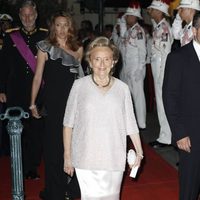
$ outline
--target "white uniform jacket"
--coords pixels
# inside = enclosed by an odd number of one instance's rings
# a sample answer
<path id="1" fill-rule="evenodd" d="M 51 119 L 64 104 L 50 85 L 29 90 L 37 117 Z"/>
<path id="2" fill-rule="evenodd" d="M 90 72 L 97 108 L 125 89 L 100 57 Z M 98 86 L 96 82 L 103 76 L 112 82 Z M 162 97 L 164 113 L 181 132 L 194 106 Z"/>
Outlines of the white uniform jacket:
<path id="1" fill-rule="evenodd" d="M 146 39 L 144 31 L 142 27 L 137 23 L 136 24 L 125 32 L 122 44 L 122 51 L 123 63 L 123 67 L 122 71 L 124 71 L 126 73 L 131 73 L 135 78 L 136 79 L 140 80 L 140 79 L 144 78 L 144 73 L 146 62 Z"/>
<path id="2" fill-rule="evenodd" d="M 152 71 L 154 71 L 154 75 L 157 77 L 154 76 L 154 80 L 156 78 L 156 82 L 162 83 L 164 74 L 165 64 L 168 53 L 171 51 L 171 46 L 173 42 L 173 38 L 170 25 L 169 24 L 164 17 L 159 23 L 155 25 L 153 33 L 152 50 L 151 61 L 152 67 Z"/>
<path id="3" fill-rule="evenodd" d="M 119 48 L 119 49 L 121 53 L 123 39 L 126 31 L 127 29 L 126 21 L 124 17 L 124 15 L 120 20 L 119 18 L 120 23 L 118 25 L 118 23 L 114 26 L 112 34 L 112 39 L 114 44 Z M 117 26 L 119 25 L 120 27 L 120 31 L 118 34 L 117 30 Z"/>
<path id="4" fill-rule="evenodd" d="M 138 125 L 141 129 L 146 127 L 146 105 L 144 91 L 144 86 L 143 84 L 146 70 L 145 65 L 146 67 L 146 40 L 145 33 L 142 27 L 137 23 L 134 25 L 125 32 L 124 37 L 122 37 L 121 50 L 122 55 L 123 65 L 120 75 L 120 79 L 127 83 L 130 89 L 134 102 L 136 114 Z M 124 30 L 121 29 L 121 33 L 124 33 Z"/>
<path id="5" fill-rule="evenodd" d="M 185 25 L 183 29 L 182 26 L 182 20 L 178 13 L 177 13 L 176 17 L 172 25 L 172 31 L 173 35 L 176 40 L 180 40 L 181 46 L 185 46 L 184 45 L 189 43 L 193 38 L 192 25 L 192 21 L 188 24 Z"/>
<path id="6" fill-rule="evenodd" d="M 168 54 L 171 50 L 171 47 L 173 40 L 171 29 L 170 25 L 169 24 L 164 17 L 158 24 L 155 24 L 153 33 L 152 50 L 151 62 L 152 72 L 154 80 L 154 84 L 156 100 L 157 110 L 160 127 L 160 133 L 158 138 L 157 141 L 166 144 L 170 144 L 171 142 L 171 133 L 169 125 L 165 114 L 162 97 L 162 86 L 164 77 L 165 65 L 166 59 Z"/>

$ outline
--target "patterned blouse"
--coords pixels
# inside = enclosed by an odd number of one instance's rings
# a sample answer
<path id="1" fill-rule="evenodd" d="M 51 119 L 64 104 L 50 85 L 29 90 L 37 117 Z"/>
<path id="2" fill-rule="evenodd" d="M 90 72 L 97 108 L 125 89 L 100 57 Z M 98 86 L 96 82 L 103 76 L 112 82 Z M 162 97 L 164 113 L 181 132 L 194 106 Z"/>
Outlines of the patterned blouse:
<path id="1" fill-rule="evenodd" d="M 105 94 L 94 84 L 90 75 L 75 81 L 70 93 L 67 104 L 64 119 L 64 126 L 73 128 L 72 135 L 72 163 L 75 168 L 95 170 L 101 170 L 124 171 L 126 160 L 126 139 L 127 135 L 139 133 L 135 118 L 130 92 L 127 85 L 121 81 L 115 78 L 112 86 Z"/>

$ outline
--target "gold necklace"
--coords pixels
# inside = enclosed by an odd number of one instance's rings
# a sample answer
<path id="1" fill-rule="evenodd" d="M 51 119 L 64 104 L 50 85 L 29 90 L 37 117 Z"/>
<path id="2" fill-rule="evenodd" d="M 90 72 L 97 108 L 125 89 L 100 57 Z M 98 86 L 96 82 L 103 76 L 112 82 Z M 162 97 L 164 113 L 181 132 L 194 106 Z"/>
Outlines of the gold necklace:
<path id="1" fill-rule="evenodd" d="M 105 85 L 99 85 L 95 80 L 93 74 L 92 75 L 92 81 L 93 81 L 95 85 L 102 87 L 106 87 L 110 85 L 111 80 L 111 76 L 109 76 L 109 80 L 107 84 Z"/>

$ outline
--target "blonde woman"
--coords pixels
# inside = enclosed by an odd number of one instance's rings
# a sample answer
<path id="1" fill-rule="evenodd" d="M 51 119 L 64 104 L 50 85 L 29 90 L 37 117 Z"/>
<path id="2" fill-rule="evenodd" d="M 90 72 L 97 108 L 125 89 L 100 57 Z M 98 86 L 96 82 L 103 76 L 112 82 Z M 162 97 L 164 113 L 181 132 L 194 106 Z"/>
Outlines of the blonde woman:
<path id="1" fill-rule="evenodd" d="M 90 65 L 92 74 L 78 80 L 74 83 L 67 103 L 64 120 L 64 171 L 72 176 L 75 168 L 81 191 L 81 199 L 88 200 L 119 200 L 121 183 L 125 167 L 126 155 L 126 141 L 127 135 L 129 135 L 135 147 L 137 154 L 135 162 L 133 166 L 139 166 L 143 155 L 138 129 L 134 114 L 130 92 L 126 84 L 112 76 L 112 71 L 114 66 L 118 60 L 119 54 L 118 49 L 106 37 L 98 37 L 90 44 L 86 54 L 86 58 Z"/>
<path id="2" fill-rule="evenodd" d="M 82 47 L 79 47 L 77 41 L 76 41 L 74 25 L 71 16 L 62 11 L 53 15 L 50 22 L 50 30 L 49 37 L 45 40 L 41 41 L 37 44 L 38 48 L 37 61 L 37 65 L 32 87 L 32 91 L 31 104 L 30 108 L 32 112 L 33 117 L 40 118 L 41 114 L 36 105 L 36 101 L 40 85 L 43 84 L 44 94 L 44 103 L 43 107 L 45 107 L 45 125 L 44 148 L 45 174 L 45 190 L 43 194 L 44 199 L 53 200 L 64 200 L 65 192 L 67 188 L 66 178 L 63 169 L 63 150 L 62 123 L 64 115 L 64 111 L 69 92 L 75 79 L 80 75 L 80 66 L 79 62 L 82 57 Z"/>

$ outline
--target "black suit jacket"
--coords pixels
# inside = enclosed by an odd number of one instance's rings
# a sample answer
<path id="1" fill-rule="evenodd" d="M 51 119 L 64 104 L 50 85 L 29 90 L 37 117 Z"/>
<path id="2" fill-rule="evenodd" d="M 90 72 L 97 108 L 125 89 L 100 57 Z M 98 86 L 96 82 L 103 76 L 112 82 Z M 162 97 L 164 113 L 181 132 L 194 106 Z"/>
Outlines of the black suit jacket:
<path id="1" fill-rule="evenodd" d="M 164 80 L 163 85 L 163 100 L 167 118 L 172 132 L 172 140 L 175 142 L 180 139 L 189 136 L 191 140 L 192 150 L 200 150 L 200 62 L 197 55 L 192 42 L 172 52 L 168 55 L 166 63 Z"/>

